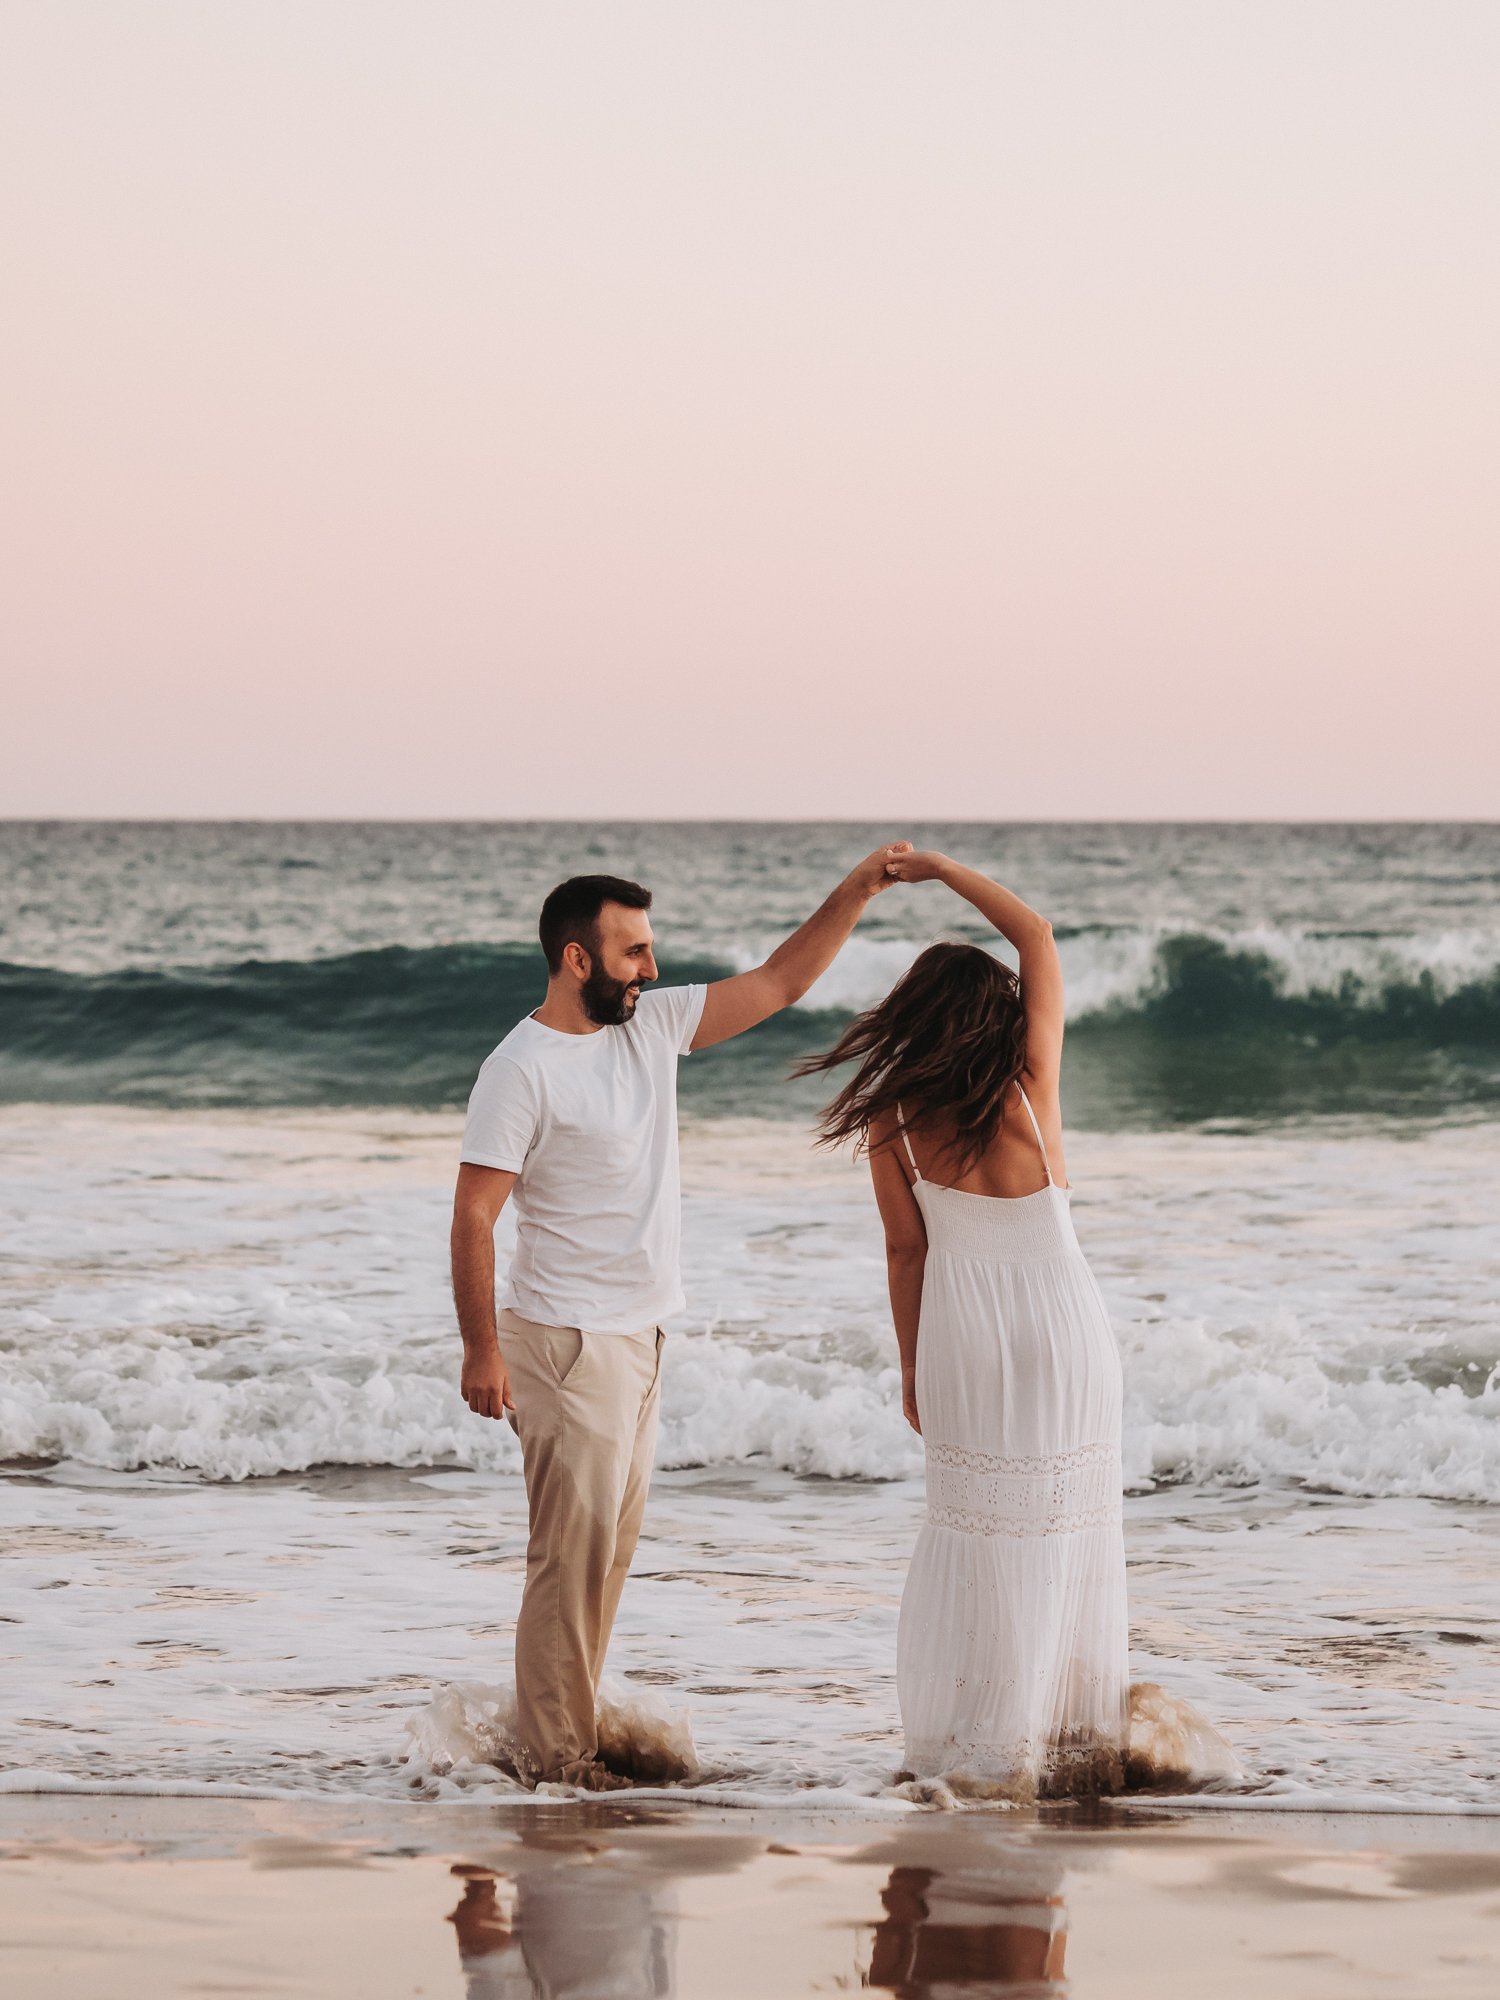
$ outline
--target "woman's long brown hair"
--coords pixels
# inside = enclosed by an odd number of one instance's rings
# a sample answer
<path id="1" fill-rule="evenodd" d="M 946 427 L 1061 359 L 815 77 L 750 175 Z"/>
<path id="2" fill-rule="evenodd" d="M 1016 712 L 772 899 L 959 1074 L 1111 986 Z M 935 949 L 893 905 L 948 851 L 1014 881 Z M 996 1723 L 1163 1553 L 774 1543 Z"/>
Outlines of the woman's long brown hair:
<path id="1" fill-rule="evenodd" d="M 963 1173 L 990 1148 L 1003 1120 L 1010 1087 L 1025 1070 L 1026 1022 L 1017 975 L 986 951 L 967 943 L 943 942 L 926 948 L 881 1003 L 856 1017 L 829 1051 L 798 1063 L 793 1075 L 812 1075 L 854 1061 L 858 1069 L 819 1116 L 818 1143 L 833 1146 L 850 1140 L 867 1145 L 870 1125 L 901 1107 L 908 1127 L 942 1128 L 946 1153 Z"/>

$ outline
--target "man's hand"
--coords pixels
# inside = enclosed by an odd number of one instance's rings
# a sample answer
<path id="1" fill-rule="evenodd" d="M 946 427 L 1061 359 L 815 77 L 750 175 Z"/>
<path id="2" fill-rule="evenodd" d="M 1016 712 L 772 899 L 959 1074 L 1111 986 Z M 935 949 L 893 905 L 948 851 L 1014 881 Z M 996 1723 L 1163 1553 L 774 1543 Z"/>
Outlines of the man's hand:
<path id="1" fill-rule="evenodd" d="M 461 1392 L 472 1412 L 497 1419 L 513 1406 L 508 1380 L 496 1338 L 494 1227 L 516 1181 L 516 1172 L 461 1163 L 455 1194 L 451 1241 L 453 1288 L 463 1346 Z"/>
<path id="2" fill-rule="evenodd" d="M 899 843 L 904 852 L 893 855 L 889 865 L 890 880 L 912 883 L 942 878 L 944 870 L 951 866 L 949 858 L 935 851 L 914 850 L 909 843 Z"/>
<path id="3" fill-rule="evenodd" d="M 473 1353 L 465 1347 L 460 1392 L 471 1411 L 482 1416 L 500 1420 L 514 1405 L 508 1376 L 496 1342 L 492 1342 L 488 1352 Z"/>
<path id="4" fill-rule="evenodd" d="M 709 985 L 702 1017 L 691 1046 L 697 1051 L 742 1033 L 803 996 L 827 968 L 852 931 L 868 902 L 898 879 L 892 871 L 911 854 L 912 844 L 900 840 L 880 848 L 856 865 L 817 911 L 757 969 Z"/>
<path id="5" fill-rule="evenodd" d="M 914 851 L 910 841 L 897 841 L 875 851 L 853 869 L 847 878 L 848 882 L 859 886 L 866 895 L 873 896 L 889 888 L 896 880 L 903 879 L 897 872 L 898 867 Z"/>

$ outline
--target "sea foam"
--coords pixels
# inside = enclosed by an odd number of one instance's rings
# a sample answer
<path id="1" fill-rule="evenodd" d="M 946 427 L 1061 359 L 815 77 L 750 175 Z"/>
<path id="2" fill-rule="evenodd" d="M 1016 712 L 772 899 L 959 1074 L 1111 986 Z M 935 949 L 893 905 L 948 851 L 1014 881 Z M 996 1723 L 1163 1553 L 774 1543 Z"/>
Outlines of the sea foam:
<path id="1" fill-rule="evenodd" d="M 455 1466 L 516 1473 L 520 1454 L 508 1427 L 475 1422 L 458 1395 L 450 1341 L 393 1368 L 372 1352 L 348 1353 L 336 1369 L 265 1353 L 239 1381 L 215 1380 L 212 1360 L 182 1335 L 115 1336 L 106 1353 L 43 1322 L 20 1359 L 12 1325 L 6 1385 L 0 1393 L 0 1454 L 15 1459 L 63 1457 L 110 1469 L 173 1468 L 231 1481 L 328 1465 Z M 1335 1493 L 1500 1500 L 1500 1392 L 1490 1383 L 1480 1395 L 1372 1375 L 1342 1381 L 1295 1325 L 1270 1321 L 1254 1341 L 1186 1319 L 1124 1328 L 1126 1485 L 1134 1492 L 1165 1484 L 1290 1479 Z M 665 1468 L 760 1463 L 805 1476 L 883 1480 L 910 1478 L 921 1470 L 921 1446 L 900 1415 L 898 1372 L 758 1351 L 721 1336 L 682 1334 L 669 1342 L 657 1463 Z"/>
<path id="2" fill-rule="evenodd" d="M 1274 1010 L 1278 1002 L 1319 1003 L 1333 1014 L 1375 1016 L 1394 1011 L 1415 1018 L 1425 1006 L 1435 1011 L 1471 992 L 1477 1003 L 1493 1005 L 1500 990 L 1500 935 L 1488 930 L 1452 929 L 1412 934 L 1369 935 L 1257 926 L 1239 930 L 1186 930 L 1159 925 L 1100 927 L 1060 935 L 1059 948 L 1066 981 L 1068 1018 L 1075 1023 L 1142 1012 L 1210 975 L 1238 987 L 1244 1004 Z M 856 937 L 797 1005 L 804 1012 L 851 1013 L 877 1004 L 925 948 L 926 940 Z M 760 946 L 736 953 L 737 970 L 760 962 Z M 984 946 L 1014 964 L 1014 953 L 996 938 Z M 1490 1034 L 1500 1036 L 1500 1020 L 1494 1021 Z"/>
<path id="3" fill-rule="evenodd" d="M 5 1114 L 14 1179 L 3 1189 L 13 1253 L 0 1306 L 0 1453 L 13 1458 L 63 1457 L 107 1469 L 168 1468 L 230 1481 L 324 1465 L 449 1465 L 514 1474 L 519 1454 L 509 1427 L 473 1417 L 461 1400 L 444 1256 L 455 1127 L 444 1120 L 305 1113 L 294 1127 L 266 1117 L 219 1122 L 77 1112 Z M 1133 1491 L 1158 1483 L 1288 1481 L 1353 1494 L 1500 1500 L 1500 1345 L 1489 1278 L 1494 1226 L 1485 1192 L 1489 1134 L 1482 1128 L 1406 1139 L 1217 1139 L 1098 1135 L 1071 1143 L 1075 1217 L 1119 1334 L 1126 1378 L 1124 1469 Z M 691 1304 L 668 1340 L 658 1461 L 663 1467 L 767 1465 L 805 1476 L 893 1481 L 920 1473 L 921 1443 L 901 1418 L 878 1223 L 863 1172 L 814 1155 L 787 1129 L 738 1123 L 690 1127 L 684 1138 L 686 1267 Z"/>
<path id="4" fill-rule="evenodd" d="M 519 1742 L 515 1684 L 464 1682 L 446 1685 L 407 1720 L 405 1770 L 415 1781 L 448 1780 L 459 1783 L 506 1781 L 530 1788 L 521 1773 L 525 1760 Z M 610 1772 L 637 1785 L 683 1784 L 697 1777 L 700 1767 L 688 1714 L 649 1692 L 629 1689 L 607 1677 L 600 1687 L 596 1708 L 598 1758 Z"/>

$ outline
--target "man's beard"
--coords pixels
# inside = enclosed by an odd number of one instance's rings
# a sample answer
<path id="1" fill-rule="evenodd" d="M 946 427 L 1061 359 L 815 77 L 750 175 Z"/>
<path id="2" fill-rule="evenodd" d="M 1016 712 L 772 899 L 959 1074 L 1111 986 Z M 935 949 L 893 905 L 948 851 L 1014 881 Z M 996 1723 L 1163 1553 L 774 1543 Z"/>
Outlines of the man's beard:
<path id="1" fill-rule="evenodd" d="M 632 1018 L 635 998 L 645 981 L 622 981 L 611 978 L 600 969 L 593 968 L 579 990 L 584 1010 L 592 1022 L 600 1026 L 625 1025 Z"/>

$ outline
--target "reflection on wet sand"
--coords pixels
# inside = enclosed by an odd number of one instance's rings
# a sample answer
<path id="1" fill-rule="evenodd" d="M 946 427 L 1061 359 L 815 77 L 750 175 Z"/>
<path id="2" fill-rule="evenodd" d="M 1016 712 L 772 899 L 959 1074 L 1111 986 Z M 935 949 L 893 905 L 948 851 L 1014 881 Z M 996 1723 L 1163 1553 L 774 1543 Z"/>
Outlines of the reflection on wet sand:
<path id="1" fill-rule="evenodd" d="M 1499 1990 L 1500 1826 L 1493 1819 L 1107 1809 L 1085 1812 L 907 1814 L 877 1822 L 864 1812 L 743 1813 L 604 1801 L 506 1811 L 371 1811 L 367 1803 L 19 1795 L 0 1797 L 0 1928 L 7 2000 L 160 2000 L 164 1994 L 289 1993 L 345 2000 L 388 1994 L 469 1995 L 469 2000 L 776 2000 L 864 1991 L 900 2000 L 1063 2000 L 1065 1970 L 1079 1994 L 1257 2000 L 1288 1991 L 1352 2000 L 1389 1992 L 1435 2000 L 1493 2000 Z"/>
<path id="2" fill-rule="evenodd" d="M 900 2000 L 936 2000 L 951 1993 L 975 1997 L 992 1994 L 1043 1996 L 1063 1990 L 1067 1913 L 1060 1893 L 1061 1871 L 1041 1866 L 1023 1873 L 961 1871 L 941 1873 L 931 1867 L 894 1866 L 881 1898 L 886 1914 L 876 1928 L 866 1985 L 896 1994 Z"/>
<path id="3" fill-rule="evenodd" d="M 614 1871 L 607 1859 L 589 1867 L 584 1880 L 578 1867 L 558 1867 L 557 1856 L 539 1857 L 536 1869 L 519 1867 L 510 1882 L 490 1870 L 459 1864 L 452 1872 L 465 1880 L 463 1897 L 449 1917 L 455 1928 L 469 2000 L 668 2000 L 674 1993 L 676 1906 L 670 1887 Z"/>
<path id="4" fill-rule="evenodd" d="M 798 1851 L 752 1841 L 683 1842 L 630 1850 L 539 1830 L 525 1835 L 505 1866 L 458 1863 L 451 1871 L 464 1887 L 451 1913 L 469 2000 L 669 2000 L 677 1992 L 678 1885 L 691 1875 L 760 1869 Z M 1054 1852 L 952 1840 L 934 1832 L 846 1857 L 851 1861 L 884 1863 L 884 1884 L 854 1929 L 865 1945 L 852 1972 L 862 1986 L 912 2000 L 1003 1994 L 1014 2000 L 1063 1992 L 1066 1933 L 1063 1865 Z M 795 1936 L 787 1933 L 784 1977 L 795 1987 L 799 1972 Z M 775 1914 L 768 1908 L 756 1930 L 776 1929 Z M 784 1886 L 772 1892 L 786 1921 Z"/>

